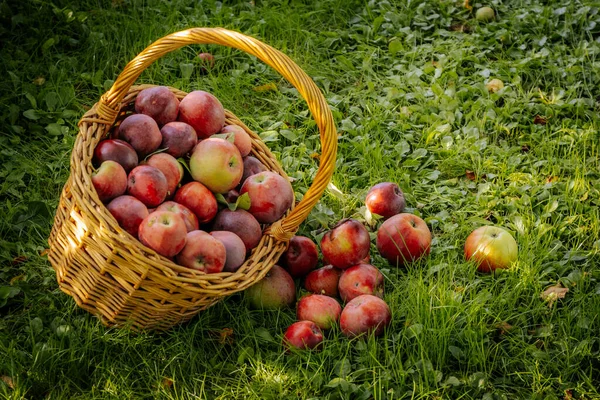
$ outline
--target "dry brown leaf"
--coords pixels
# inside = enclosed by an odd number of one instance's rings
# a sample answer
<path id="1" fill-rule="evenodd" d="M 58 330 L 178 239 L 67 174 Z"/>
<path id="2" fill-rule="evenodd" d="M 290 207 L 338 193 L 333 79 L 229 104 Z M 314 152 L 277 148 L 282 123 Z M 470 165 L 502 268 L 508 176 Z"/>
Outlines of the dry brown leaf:
<path id="1" fill-rule="evenodd" d="M 546 183 L 553 183 L 558 181 L 560 179 L 556 176 L 551 176 L 546 179 Z"/>
<path id="2" fill-rule="evenodd" d="M 542 125 L 546 125 L 547 123 L 547 117 L 538 115 L 537 114 L 534 118 L 534 124 Z"/>
<path id="3" fill-rule="evenodd" d="M 45 77 L 41 76 L 39 76 L 33 80 L 33 84 L 37 86 L 41 86 L 45 84 L 46 80 Z"/>
<path id="4" fill-rule="evenodd" d="M 258 86 L 253 88 L 254 91 L 260 92 L 273 91 L 277 91 L 277 87 L 275 83 L 271 82 L 266 84 Z"/>
<path id="5" fill-rule="evenodd" d="M 504 321 L 499 323 L 498 323 L 494 326 L 500 331 L 500 335 L 504 335 L 508 333 L 513 327 L 513 326 Z"/>
<path id="6" fill-rule="evenodd" d="M 312 159 L 318 159 L 316 160 L 320 159 L 320 154 L 315 152 L 311 154 L 310 157 Z"/>
<path id="7" fill-rule="evenodd" d="M 530 151 L 530 149 L 528 145 L 522 145 L 521 150 L 524 153 L 526 153 Z"/>
<path id="8" fill-rule="evenodd" d="M 472 31 L 471 30 L 470 26 L 464 24 L 458 23 L 454 24 L 453 23 L 450 27 L 450 30 L 456 32 L 470 33 Z"/>
<path id="9" fill-rule="evenodd" d="M 542 291 L 541 297 L 544 301 L 548 302 L 548 306 L 551 307 L 556 300 L 564 298 L 569 290 L 568 288 L 564 288 L 559 282 L 557 285 L 548 287 L 543 293 Z"/>
<path id="10" fill-rule="evenodd" d="M 28 259 L 28 257 L 23 255 L 16 257 L 11 261 L 11 265 L 14 266 L 21 264 L 27 261 Z"/>
<path id="11" fill-rule="evenodd" d="M 43 257 L 48 255 L 50 251 L 50 249 L 44 249 L 44 250 L 40 252 L 40 256 L 42 256 Z"/>
<path id="12" fill-rule="evenodd" d="M 220 331 L 220 335 L 219 342 L 221 344 L 233 344 L 233 334 L 234 332 L 232 328 L 225 328 Z"/>
<path id="13" fill-rule="evenodd" d="M 0 379 L 1 380 L 7 385 L 8 385 L 10 389 L 14 389 L 15 385 L 14 386 L 14 382 L 12 378 L 8 376 L 1 376 Z"/>
<path id="14" fill-rule="evenodd" d="M 173 379 L 165 377 L 162 381 L 161 383 L 163 387 L 167 388 L 171 388 L 172 387 L 174 382 Z"/>
<path id="15" fill-rule="evenodd" d="M 564 391 L 564 400 L 573 400 L 573 395 L 572 390 L 568 389 Z"/>
<path id="16" fill-rule="evenodd" d="M 474 181 L 476 180 L 476 176 L 474 172 L 475 171 L 467 170 L 466 171 L 466 176 L 469 180 Z"/>

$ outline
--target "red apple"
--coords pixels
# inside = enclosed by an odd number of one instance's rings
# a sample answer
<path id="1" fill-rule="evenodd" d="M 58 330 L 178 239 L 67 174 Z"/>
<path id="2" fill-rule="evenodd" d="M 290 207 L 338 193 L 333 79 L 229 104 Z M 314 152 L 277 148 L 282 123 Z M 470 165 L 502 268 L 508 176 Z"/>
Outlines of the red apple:
<path id="1" fill-rule="evenodd" d="M 339 279 L 338 288 L 341 298 L 344 302 L 348 302 L 354 298 L 364 294 L 370 294 L 382 298 L 384 290 L 384 277 L 378 269 L 372 265 L 368 264 L 358 264 L 343 271 Z"/>
<path id="2" fill-rule="evenodd" d="M 191 92 L 184 97 L 180 103 L 178 120 L 187 123 L 193 127 L 197 134 L 199 139 L 204 139 L 209 137 L 214 134 L 219 132 L 225 123 L 225 114 L 223 106 L 217 98 L 208 92 L 198 90 Z"/>
<path id="3" fill-rule="evenodd" d="M 499 269 L 504 269 L 508 268 L 517 260 L 518 254 L 518 246 L 515 240 L 509 232 L 501 227 L 493 226 L 483 226 L 473 231 L 467 238 L 464 248 L 464 252 L 466 260 L 472 260 L 477 264 L 479 272 L 490 272 Z"/>
<path id="4" fill-rule="evenodd" d="M 117 139 L 108 139 L 100 142 L 95 148 L 93 158 L 93 164 L 97 167 L 105 161 L 110 160 L 118 162 L 125 170 L 127 174 L 135 167 L 138 165 L 138 155 L 132 146 L 127 142 Z"/>
<path id="5" fill-rule="evenodd" d="M 402 213 L 394 216 L 385 221 L 380 227 L 377 234 L 376 244 L 380 254 L 392 264 L 397 265 L 404 265 L 430 253 L 431 233 L 427 225 L 422 219 L 415 215 L 407 213 Z"/>
<path id="6" fill-rule="evenodd" d="M 384 329 L 391 321 L 391 313 L 389 307 L 383 299 L 372 295 L 366 294 L 357 297 L 351 300 L 343 309 L 340 318 L 340 326 L 342 333 L 349 337 L 355 337 L 365 333 L 373 332 L 375 336 L 380 335 Z"/>
<path id="7" fill-rule="evenodd" d="M 362 260 L 369 255 L 370 247 L 370 237 L 368 232 L 364 225 L 358 221 L 353 219 L 344 219 L 338 223 L 335 227 L 324 235 L 321 241 L 321 250 L 325 259 L 334 266 L 338 268 L 344 269 L 357 264 Z"/>
<path id="8" fill-rule="evenodd" d="M 96 190 L 100 200 L 104 203 L 124 194 L 127 188 L 127 175 L 123 167 L 115 161 L 107 160 L 102 163 L 99 169 L 92 173 L 92 183 Z"/>
<path id="9" fill-rule="evenodd" d="M 183 249 L 186 244 L 186 238 L 187 230 L 183 219 L 177 214 L 167 211 L 154 211 L 145 218 L 141 223 L 139 227 L 138 234 L 139 240 L 145 245 L 151 248 L 160 254 L 166 257 L 173 257 Z"/>
<path id="10" fill-rule="evenodd" d="M 262 309 L 279 309 L 292 306 L 296 300 L 296 292 L 294 282 L 291 276 L 280 266 L 274 265 L 264 278 L 250 287 L 245 291 L 247 300 L 253 308 Z"/>
<path id="11" fill-rule="evenodd" d="M 320 329 L 313 321 L 298 321 L 289 326 L 284 334 L 283 345 L 288 351 L 292 348 L 302 350 L 317 349 L 322 346 L 323 336 L 322 332 Z"/>
<path id="12" fill-rule="evenodd" d="M 189 165 L 191 174 L 194 180 L 202 183 L 212 191 L 216 193 L 225 193 L 234 188 L 239 184 L 243 173 L 243 161 L 239 151 L 235 145 L 223 139 L 217 138 L 211 138 L 200 141 L 195 147 L 191 156 Z"/>
<path id="13" fill-rule="evenodd" d="M 232 189 L 225 194 L 224 193 L 224 197 L 227 202 L 231 204 L 235 204 L 239 196 L 239 191 L 236 190 L 236 189 Z"/>
<path id="14" fill-rule="evenodd" d="M 332 297 L 338 297 L 338 285 L 342 270 L 339 269 L 330 265 L 328 265 L 312 271 L 305 277 L 304 286 L 306 290 L 313 293 L 326 295 Z"/>
<path id="15" fill-rule="evenodd" d="M 218 205 L 214 194 L 205 186 L 198 182 L 191 182 L 184 185 L 178 189 L 175 195 L 174 200 L 178 203 L 183 205 L 192 211 L 196 216 L 200 224 L 206 223 L 212 220 L 218 212 Z"/>
<path id="16" fill-rule="evenodd" d="M 186 226 L 187 232 L 199 229 L 199 224 L 197 218 L 193 212 L 183 205 L 174 201 L 166 201 L 158 206 L 155 211 L 168 211 L 173 212 L 179 215 L 184 221 Z"/>
<path id="17" fill-rule="evenodd" d="M 280 259 L 280 262 L 284 268 L 288 271 L 293 278 L 299 278 L 303 277 L 316 268 L 318 261 L 318 252 L 316 244 L 309 238 L 304 236 L 293 236 L 290 240 L 288 248 L 282 255 Z"/>
<path id="18" fill-rule="evenodd" d="M 129 143 L 136 151 L 139 157 L 142 158 L 158 149 L 162 141 L 162 136 L 159 128 L 155 120 L 144 114 L 133 114 L 123 120 L 118 129 L 119 138 Z"/>
<path id="19" fill-rule="evenodd" d="M 311 294 L 301 298 L 297 305 L 297 320 L 307 320 L 312 321 L 318 325 L 320 329 L 330 329 L 339 319 L 342 309 L 337 300 L 329 296 L 317 294 Z"/>
<path id="20" fill-rule="evenodd" d="M 240 191 L 240 195 L 248 193 L 251 203 L 250 207 L 248 211 L 261 223 L 270 224 L 282 218 L 285 213 L 291 206 L 294 200 L 294 195 L 292 187 L 288 180 L 275 172 L 269 171 L 266 171 L 250 176 L 243 184 Z"/>
<path id="21" fill-rule="evenodd" d="M 118 223 L 120 227 L 136 238 L 138 237 L 139 226 L 141 223 L 149 214 L 147 207 L 140 201 L 133 196 L 123 195 L 112 200 L 107 206 L 108 211 L 111 213 Z"/>
<path id="22" fill-rule="evenodd" d="M 220 133 L 223 134 L 233 135 L 233 142 L 240 152 L 243 158 L 250 154 L 252 147 L 252 142 L 250 137 L 246 131 L 240 126 L 236 125 L 227 125 L 222 128 Z"/>
<path id="23" fill-rule="evenodd" d="M 365 203 L 367 208 L 371 213 L 379 215 L 385 218 L 401 213 L 404 209 L 406 205 L 405 199 L 403 193 L 397 184 L 389 182 L 383 182 L 372 186 L 366 197 Z"/>
<path id="24" fill-rule="evenodd" d="M 189 153 L 196 145 L 198 140 L 196 132 L 190 125 L 183 122 L 176 121 L 165 124 L 160 130 L 162 137 L 161 148 L 167 148 L 166 152 L 176 158 L 183 157 Z"/>
<path id="25" fill-rule="evenodd" d="M 243 160 L 244 171 L 242 176 L 241 183 L 245 182 L 248 177 L 263 171 L 267 171 L 269 169 L 265 165 L 261 163 L 258 159 L 252 156 L 246 156 Z"/>
<path id="26" fill-rule="evenodd" d="M 148 115 L 152 118 L 161 126 L 176 120 L 179 109 L 179 101 L 173 92 L 165 86 L 158 86 L 145 89 L 139 92 L 135 101 L 135 109 L 137 113 Z"/>
<path id="27" fill-rule="evenodd" d="M 187 233 L 186 244 L 182 251 L 176 257 L 177 263 L 188 268 L 208 273 L 217 273 L 222 271 L 225 265 L 226 257 L 226 249 L 222 242 L 206 232 L 198 230 Z"/>
<path id="28" fill-rule="evenodd" d="M 210 235 L 221 241 L 225 247 L 226 253 L 226 260 L 223 272 L 236 272 L 243 264 L 246 258 L 246 248 L 241 238 L 232 232 L 226 231 L 211 231 Z"/>
<path id="29" fill-rule="evenodd" d="M 209 68 L 213 68 L 215 63 L 214 58 L 214 57 L 211 53 L 207 53 L 203 52 L 198 54 L 198 58 L 202 61 L 202 63 L 204 66 L 204 68 L 208 67 Z"/>
<path id="30" fill-rule="evenodd" d="M 228 209 L 224 209 L 219 211 L 214 220 L 213 226 L 213 230 L 221 230 L 233 232 L 241 238 L 248 252 L 258 245 L 262 237 L 262 230 L 259 223 L 251 214 L 244 210 L 240 209 L 233 211 Z"/>
<path id="31" fill-rule="evenodd" d="M 164 175 L 167 181 L 167 197 L 171 197 L 174 195 L 178 185 L 183 177 L 183 171 L 180 163 L 172 156 L 166 153 L 158 153 L 149 157 L 145 164 L 152 166 L 160 170 Z"/>
<path id="32" fill-rule="evenodd" d="M 157 168 L 147 165 L 140 165 L 132 170 L 129 174 L 128 179 L 127 193 L 137 198 L 141 201 L 148 207 L 155 207 L 162 203 L 166 198 L 168 189 L 167 180 L 164 174 Z"/>

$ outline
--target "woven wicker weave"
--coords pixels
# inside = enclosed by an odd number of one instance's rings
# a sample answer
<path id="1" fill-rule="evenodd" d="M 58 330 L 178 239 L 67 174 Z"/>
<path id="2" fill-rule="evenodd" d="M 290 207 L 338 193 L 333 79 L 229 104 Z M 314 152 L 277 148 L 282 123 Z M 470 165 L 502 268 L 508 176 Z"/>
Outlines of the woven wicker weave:
<path id="1" fill-rule="evenodd" d="M 79 306 L 100 317 L 104 324 L 130 327 L 134 329 L 154 329 L 163 330 L 187 320 L 224 297 L 245 289 L 264 277 L 286 248 L 289 241 L 321 196 L 333 173 L 337 148 L 337 135 L 331 113 L 322 94 L 311 79 L 287 56 L 257 40 L 239 33 L 219 28 L 195 28 L 166 36 L 152 44 L 127 65 L 110 90 L 83 116 L 71 159 L 70 176 L 62 192 L 49 242 L 50 246 L 49 259 L 56 272 L 60 289 L 72 296 Z M 167 53 L 188 44 L 218 44 L 239 49 L 257 57 L 276 70 L 296 87 L 306 101 L 320 132 L 322 151 L 319 168 L 312 184 L 301 201 L 280 220 L 267 227 L 260 242 L 240 269 L 234 273 L 205 274 L 179 266 L 145 246 L 119 227 L 116 221 L 99 200 L 91 181 L 93 151 L 98 142 L 104 138 L 113 125 L 125 117 L 140 90 L 148 86 L 132 86 L 141 73 L 151 64 Z M 252 153 L 271 170 L 287 177 L 274 156 L 256 134 L 251 131 L 233 114 L 226 111 L 226 123 L 241 125 L 251 136 L 253 144 Z M 171 89 L 180 100 L 186 93 L 175 89 Z"/>

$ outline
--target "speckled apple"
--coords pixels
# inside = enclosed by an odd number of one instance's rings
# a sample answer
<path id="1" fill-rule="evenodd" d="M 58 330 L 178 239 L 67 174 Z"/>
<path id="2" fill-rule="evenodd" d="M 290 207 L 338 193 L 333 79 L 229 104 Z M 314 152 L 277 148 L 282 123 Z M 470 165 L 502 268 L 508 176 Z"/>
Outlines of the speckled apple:
<path id="1" fill-rule="evenodd" d="M 183 220 L 179 215 L 168 211 L 154 211 L 145 218 L 141 223 L 138 230 L 138 236 L 140 241 L 160 254 L 166 257 L 173 257 L 183 249 L 186 244 L 187 229 Z"/>
<path id="2" fill-rule="evenodd" d="M 362 223 L 354 219 L 346 219 L 341 221 L 331 230 L 324 235 L 321 241 L 321 250 L 324 257 L 331 265 L 341 269 L 345 269 L 357 264 L 362 260 L 369 255 L 370 247 L 370 237 L 368 231 Z"/>
<path id="3" fill-rule="evenodd" d="M 329 296 L 317 294 L 312 294 L 302 297 L 297 305 L 297 320 L 308 320 L 313 322 L 322 329 L 330 329 L 338 322 L 342 309 L 337 300 Z"/>
<path id="4" fill-rule="evenodd" d="M 318 294 L 326 295 L 332 297 L 338 297 L 339 294 L 338 289 L 338 285 L 342 270 L 330 265 L 325 265 L 327 266 L 311 271 L 305 278 L 304 283 L 304 287 L 307 291 Z"/>
<path id="5" fill-rule="evenodd" d="M 342 333 L 348 337 L 355 337 L 364 334 L 371 333 L 375 336 L 380 336 L 387 325 L 391 322 L 391 312 L 389 307 L 385 301 L 378 297 L 369 294 L 356 297 L 346 304 L 340 316 L 340 326 Z"/>
<path id="6" fill-rule="evenodd" d="M 179 112 L 179 101 L 173 92 L 165 86 L 155 86 L 157 87 L 146 88 L 139 92 L 136 98 L 134 107 L 137 113 L 145 114 L 151 117 L 161 126 L 176 120 Z"/>
<path id="7" fill-rule="evenodd" d="M 189 93 L 180 101 L 178 120 L 186 123 L 192 126 L 196 132 L 199 140 L 207 138 L 221 130 L 225 122 L 225 114 L 224 109 L 220 101 L 213 95 L 205 91 L 197 90 Z"/>
<path id="8" fill-rule="evenodd" d="M 139 227 L 141 223 L 149 214 L 148 208 L 139 200 L 132 196 L 128 195 L 122 195 L 112 200 L 107 206 L 108 211 L 113 215 L 120 227 L 137 239 Z"/>
<path id="9" fill-rule="evenodd" d="M 240 196 L 247 192 L 251 202 L 249 212 L 254 215 L 258 222 L 268 224 L 272 223 L 282 218 L 285 213 L 291 206 L 294 200 L 294 195 L 292 187 L 290 183 L 287 179 L 276 173 L 271 171 L 264 171 L 249 177 L 243 184 L 240 190 Z"/>
<path id="10" fill-rule="evenodd" d="M 300 278 L 306 276 L 311 271 L 315 269 L 318 263 L 319 256 L 317 246 L 310 238 L 303 236 L 296 235 L 291 238 L 287 250 L 282 255 L 280 259 L 280 263 L 290 274 L 294 278 Z"/>
<path id="11" fill-rule="evenodd" d="M 164 201 L 167 195 L 168 189 L 167 180 L 163 173 L 157 168 L 147 165 L 140 165 L 135 168 L 129 173 L 128 180 L 127 193 L 137 198 L 141 201 L 148 207 L 156 207 Z"/>
<path id="12" fill-rule="evenodd" d="M 283 343 L 284 346 L 288 351 L 292 348 L 299 350 L 319 349 L 321 347 L 323 340 L 323 334 L 320 328 L 312 321 L 298 321 L 289 326 L 284 334 Z"/>
<path id="13" fill-rule="evenodd" d="M 226 257 L 226 249 L 222 242 L 204 231 L 198 230 L 187 233 L 186 241 L 186 245 L 176 257 L 177 263 L 188 268 L 207 273 L 217 273 L 222 271 L 225 265 Z"/>
<path id="14" fill-rule="evenodd" d="M 341 299 L 345 302 L 347 302 L 358 296 L 365 294 L 370 294 L 382 298 L 384 293 L 384 277 L 380 271 L 375 266 L 368 264 L 358 264 L 343 271 L 339 279 L 338 288 Z"/>
<path id="15" fill-rule="evenodd" d="M 267 309 L 274 310 L 292 306 L 296 300 L 296 291 L 294 282 L 291 276 L 280 266 L 274 265 L 269 271 L 264 278 L 248 288 L 245 292 L 245 296 L 250 306 L 257 309 Z"/>

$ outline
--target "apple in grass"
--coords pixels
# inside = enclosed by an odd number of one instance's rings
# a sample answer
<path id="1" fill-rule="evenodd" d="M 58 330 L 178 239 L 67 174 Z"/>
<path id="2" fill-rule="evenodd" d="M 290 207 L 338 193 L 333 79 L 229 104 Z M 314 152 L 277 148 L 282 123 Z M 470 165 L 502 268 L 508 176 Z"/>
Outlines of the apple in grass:
<path id="1" fill-rule="evenodd" d="M 324 235 L 321 241 L 321 249 L 324 258 L 332 265 L 341 269 L 345 269 L 357 264 L 362 260 L 369 255 L 370 247 L 370 237 L 368 231 L 362 223 L 354 219 L 344 219 L 338 223 L 335 227 Z"/>
<path id="2" fill-rule="evenodd" d="M 183 205 L 179 203 L 172 201 L 166 201 L 158 206 L 155 211 L 168 211 L 173 212 L 177 214 L 183 219 L 186 226 L 187 232 L 199 229 L 199 224 L 196 216 L 193 212 Z"/>
<path id="3" fill-rule="evenodd" d="M 222 242 L 208 233 L 200 230 L 196 230 L 187 233 L 186 242 L 185 246 L 176 257 L 177 263 L 188 268 L 207 273 L 218 273 L 222 271 L 225 265 L 226 259 L 226 248 Z"/>
<path id="4" fill-rule="evenodd" d="M 339 319 L 342 309 L 337 300 L 329 296 L 317 294 L 310 294 L 300 299 L 297 305 L 297 320 L 308 320 L 313 322 L 322 329 L 330 329 L 336 324 Z"/>
<path id="5" fill-rule="evenodd" d="M 136 238 L 138 237 L 138 231 L 141 223 L 149 214 L 147 207 L 139 200 L 132 196 L 128 195 L 122 195 L 112 200 L 107 206 L 108 211 L 113 215 L 120 227 Z"/>
<path id="6" fill-rule="evenodd" d="M 391 312 L 389 307 L 383 299 L 373 295 L 365 294 L 354 298 L 348 302 L 342 311 L 340 317 L 340 326 L 342 333 L 348 337 L 355 337 L 367 333 L 372 333 L 376 336 L 380 335 L 386 327 L 391 321 Z"/>
<path id="7" fill-rule="evenodd" d="M 189 93 L 180 101 L 178 121 L 184 122 L 192 126 L 196 132 L 199 140 L 205 139 L 216 133 L 220 132 L 225 122 L 225 112 L 223 107 L 219 100 L 213 95 L 204 91 L 197 90 Z"/>
<path id="8" fill-rule="evenodd" d="M 243 184 L 240 190 L 240 196 L 247 192 L 250 199 L 250 207 L 248 211 L 256 218 L 259 223 L 270 224 L 282 218 L 285 213 L 292 205 L 294 201 L 294 195 L 292 187 L 290 183 L 287 179 L 276 173 L 271 171 L 264 171 L 249 177 Z"/>
<path id="9" fill-rule="evenodd" d="M 228 137 L 233 136 L 233 142 L 240 152 L 243 158 L 250 154 L 252 147 L 252 143 L 251 139 L 249 135 L 241 126 L 235 125 L 226 125 L 221 129 L 220 133 L 225 135 Z"/>
<path id="10" fill-rule="evenodd" d="M 141 90 L 137 95 L 134 106 L 137 113 L 148 115 L 152 118 L 161 126 L 176 120 L 179 110 L 179 101 L 173 92 L 165 86 L 157 86 Z"/>
<path id="11" fill-rule="evenodd" d="M 128 143 L 122 140 L 116 139 L 108 139 L 100 142 L 94 150 L 93 163 L 96 167 L 100 166 L 104 161 L 111 160 L 120 164 L 125 170 L 127 174 L 138 165 L 138 156 L 134 148 Z"/>
<path id="12" fill-rule="evenodd" d="M 104 203 L 124 194 L 127 188 L 127 174 L 122 166 L 115 161 L 107 160 L 102 163 L 98 169 L 92 173 L 92 183 L 97 193 L 100 200 Z"/>
<path id="13" fill-rule="evenodd" d="M 291 276 L 280 266 L 274 265 L 269 271 L 263 279 L 246 289 L 245 295 L 251 307 L 257 309 L 265 309 L 274 310 L 292 306 L 296 300 L 296 291 L 294 282 Z"/>
<path id="14" fill-rule="evenodd" d="M 135 150 L 140 158 L 142 158 L 158 149 L 162 141 L 162 137 L 158 125 L 154 119 L 144 114 L 133 114 L 124 119 L 119 126 L 118 131 L 119 138 L 129 143 Z"/>
<path id="15" fill-rule="evenodd" d="M 283 345 L 288 351 L 293 348 L 295 349 L 302 350 L 318 349 L 321 347 L 323 340 L 323 335 L 321 330 L 313 321 L 298 321 L 289 326 L 284 334 L 283 341 Z"/>
<path id="16" fill-rule="evenodd" d="M 218 206 L 217 201 L 213 193 L 204 185 L 198 182 L 189 182 L 179 188 L 175 194 L 174 201 L 185 206 L 195 214 L 200 224 L 206 223 L 212 220 L 216 215 L 218 211 Z"/>
<path id="17" fill-rule="evenodd" d="M 226 253 L 226 258 L 225 265 L 222 272 L 236 272 L 243 264 L 246 258 L 246 248 L 241 238 L 232 232 L 226 231 L 211 231 L 210 235 L 221 241 L 225 247 Z"/>
<path id="18" fill-rule="evenodd" d="M 140 165 L 135 168 L 129 173 L 128 180 L 127 193 L 137 198 L 141 201 L 148 207 L 156 207 L 164 201 L 168 192 L 168 184 L 165 175 L 158 169 L 149 165 Z"/>
<path id="19" fill-rule="evenodd" d="M 183 177 L 183 170 L 181 164 L 172 155 L 165 153 L 158 153 L 150 156 L 144 164 L 152 166 L 160 170 L 164 175 L 167 181 L 167 197 L 172 197 L 175 193 L 178 186 Z"/>
<path id="20" fill-rule="evenodd" d="M 338 285 L 342 270 L 331 265 L 328 265 L 312 271 L 305 277 L 304 283 L 304 287 L 307 291 L 318 294 L 326 295 L 332 297 L 338 297 Z"/>
<path id="21" fill-rule="evenodd" d="M 140 241 L 160 254 L 166 257 L 172 257 L 176 255 L 183 249 L 186 244 L 186 239 L 187 231 L 185 223 L 180 215 L 167 211 L 154 211 L 145 218 L 141 223 L 138 230 L 138 236 Z"/>
<path id="22" fill-rule="evenodd" d="M 198 141 L 197 135 L 194 129 L 190 125 L 183 122 L 176 121 L 165 124 L 160 130 L 162 137 L 161 147 L 166 149 L 166 153 L 171 155 L 176 158 L 183 157 L 189 153 L 196 145 Z"/>
<path id="23" fill-rule="evenodd" d="M 233 211 L 226 208 L 218 212 L 214 220 L 212 229 L 219 231 L 229 231 L 234 233 L 240 237 L 244 244 L 248 253 L 250 251 L 258 245 L 262 237 L 262 230 L 260 225 L 256 219 L 248 212 L 242 209 L 237 209 Z"/>
<path id="24" fill-rule="evenodd" d="M 367 208 L 371 213 L 379 215 L 385 218 L 388 218 L 400 213 L 406 208 L 406 202 L 403 193 L 397 184 L 390 182 L 383 182 L 372 186 L 366 196 L 365 203 Z"/>
<path id="25" fill-rule="evenodd" d="M 288 248 L 282 255 L 280 259 L 281 264 L 290 274 L 294 278 L 299 278 L 303 277 L 316 268 L 318 261 L 318 250 L 316 245 L 310 238 L 303 236 L 293 236 L 290 240 Z"/>
<path id="26" fill-rule="evenodd" d="M 400 213 L 386 220 L 380 227 L 377 233 L 376 245 L 381 255 L 393 265 L 404 265 L 430 253 L 431 237 L 431 233 L 426 223 L 419 217 L 415 215 L 407 213 Z"/>
<path id="27" fill-rule="evenodd" d="M 240 182 L 243 172 L 243 161 L 239 151 L 235 145 L 228 141 L 220 138 L 209 138 L 199 142 L 194 149 L 189 162 L 190 171 L 193 179 L 201 183 L 215 193 L 226 193 L 230 190 L 235 188 Z"/>
<path id="28" fill-rule="evenodd" d="M 361 295 L 366 294 L 374 295 L 381 298 L 383 297 L 384 289 L 384 278 L 381 272 L 375 266 L 368 264 L 358 264 L 343 271 L 339 279 L 338 288 L 341 299 L 345 302 L 347 302 Z"/>
<path id="29" fill-rule="evenodd" d="M 480 8 L 476 11 L 476 20 L 483 22 L 489 22 L 494 20 L 495 18 L 495 14 L 494 10 L 490 7 L 485 6 Z"/>
<path id="30" fill-rule="evenodd" d="M 474 230 L 468 237 L 465 243 L 464 249 L 465 259 L 474 261 L 477 265 L 478 272 L 491 272 L 497 269 L 504 269 L 508 268 L 517 260 L 518 252 L 518 246 L 514 238 L 508 231 L 503 228 L 495 226 L 483 226 Z"/>

